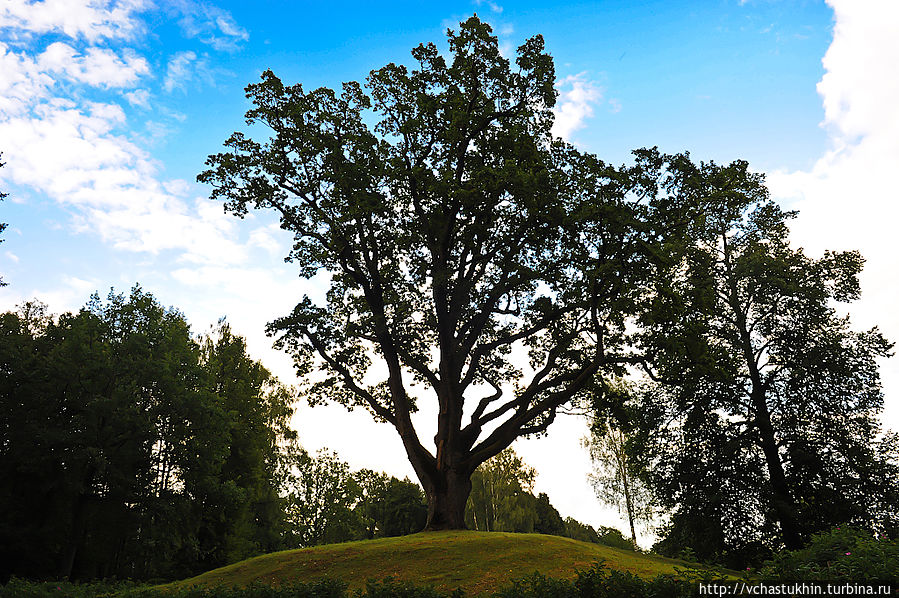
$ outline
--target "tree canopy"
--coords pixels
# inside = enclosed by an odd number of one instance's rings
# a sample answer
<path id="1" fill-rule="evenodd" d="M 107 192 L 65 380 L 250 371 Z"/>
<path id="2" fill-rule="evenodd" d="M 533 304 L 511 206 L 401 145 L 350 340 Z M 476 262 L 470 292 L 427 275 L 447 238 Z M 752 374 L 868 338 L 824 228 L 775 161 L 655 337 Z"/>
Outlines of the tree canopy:
<path id="1" fill-rule="evenodd" d="M 0 314 L 0 479 L 0 579 L 10 576 L 91 578 L 112 576 L 134 578 L 184 576 L 266 551 L 283 548 L 283 520 L 278 473 L 284 443 L 296 437 L 287 427 L 293 395 L 246 354 L 244 342 L 224 322 L 198 343 L 179 311 L 161 306 L 155 298 L 136 286 L 128 296 L 113 293 L 104 301 L 95 294 L 81 311 L 50 317 L 42 305 L 28 302 L 19 311 Z"/>
<path id="2" fill-rule="evenodd" d="M 429 500 L 429 528 L 462 527 L 472 471 L 520 436 L 545 432 L 561 405 L 586 397 L 586 389 L 604 373 L 618 373 L 630 357 L 625 322 L 637 298 L 646 229 L 639 224 L 636 204 L 625 197 L 625 180 L 598 160 L 552 137 L 555 69 L 539 35 L 519 46 L 514 64 L 502 55 L 488 25 L 473 17 L 448 32 L 449 55 L 445 58 L 432 43 L 420 45 L 411 52 L 417 68 L 391 64 L 371 72 L 365 84 L 346 82 L 340 93 L 324 88 L 307 91 L 300 84 L 286 85 L 269 70 L 245 90 L 253 105 L 246 122 L 267 127 L 270 137 L 259 142 L 237 131 L 225 143 L 229 151 L 210 156 L 199 180 L 213 186 L 212 196 L 238 217 L 253 209 L 272 209 L 295 241 L 288 258 L 307 279 L 323 269 L 332 277 L 324 306 L 303 297 L 291 313 L 269 324 L 279 346 L 295 355 L 299 373 L 320 372 L 306 393 L 312 402 L 335 401 L 349 407 L 361 405 L 395 428 Z M 411 422 L 417 399 L 428 395 L 436 402 L 437 428 L 433 449 L 427 448 Z"/>
<path id="3" fill-rule="evenodd" d="M 896 512 L 875 505 L 888 504 L 895 495 L 895 465 L 878 452 L 879 414 L 883 404 L 877 360 L 890 354 L 891 346 L 877 329 L 856 332 L 834 306 L 859 298 L 862 257 L 856 252 L 828 252 L 816 260 L 790 244 L 788 222 L 796 213 L 784 211 L 770 199 L 761 174 L 752 173 L 745 162 L 695 164 L 685 155 L 656 157 L 652 179 L 665 182 L 654 191 L 678 197 L 682 214 L 689 214 L 690 231 L 671 244 L 666 267 L 658 269 L 651 306 L 640 317 L 640 347 L 647 358 L 646 371 L 655 383 L 645 388 L 639 410 L 649 442 L 647 468 L 652 470 L 659 499 L 674 512 L 669 536 L 694 537 L 694 543 L 714 553 L 755 541 L 773 547 L 797 548 L 813 533 L 848 520 L 869 526 L 895 522 Z"/>

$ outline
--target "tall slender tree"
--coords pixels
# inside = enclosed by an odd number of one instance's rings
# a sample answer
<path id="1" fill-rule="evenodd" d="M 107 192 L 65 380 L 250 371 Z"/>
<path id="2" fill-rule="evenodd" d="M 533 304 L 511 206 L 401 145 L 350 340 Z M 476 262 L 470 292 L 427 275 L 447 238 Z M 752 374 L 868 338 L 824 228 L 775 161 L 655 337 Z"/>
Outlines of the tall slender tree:
<path id="1" fill-rule="evenodd" d="M 473 490 L 469 498 L 466 518 L 471 528 L 481 531 L 533 532 L 537 517 L 536 501 L 532 493 L 536 470 L 526 465 L 521 458 L 516 455 L 513 449 L 507 448 L 502 452 L 479 466 L 472 477 Z"/>
<path id="2" fill-rule="evenodd" d="M 715 462 L 716 478 L 703 496 L 711 503 L 730 485 L 736 498 L 742 485 L 751 482 L 744 470 L 759 472 L 762 517 L 776 530 L 774 539 L 789 548 L 798 548 L 809 534 L 839 521 L 870 520 L 871 495 L 879 491 L 871 475 L 883 470 L 876 454 L 877 416 L 883 404 L 877 360 L 890 354 L 891 344 L 875 329 L 858 333 L 835 310 L 836 303 L 856 300 L 860 293 L 858 277 L 863 261 L 858 252 L 828 252 L 816 260 L 790 244 L 787 222 L 795 216 L 770 200 L 762 175 L 751 172 L 745 162 L 694 164 L 687 155 L 657 156 L 651 180 L 660 182 L 654 191 L 676 199 L 682 214 L 691 213 L 692 228 L 677 247 L 672 245 L 668 266 L 658 272 L 653 308 L 643 314 L 641 344 L 650 359 L 645 370 L 661 385 L 646 397 L 661 401 L 663 416 L 651 425 L 666 425 L 672 436 L 657 445 L 677 471 L 701 454 Z M 730 521 L 731 529 L 760 526 L 751 521 L 751 508 L 742 521 Z"/>
<path id="3" fill-rule="evenodd" d="M 514 65 L 501 54 L 490 27 L 474 17 L 448 32 L 449 60 L 431 43 L 412 51 L 415 69 L 391 64 L 370 73 L 365 88 L 354 81 L 344 84 L 342 92 L 284 84 L 268 70 L 260 82 L 247 87 L 249 123 L 269 128 L 271 138 L 261 142 L 236 132 L 225 142 L 230 151 L 210 156 L 199 180 L 213 186 L 212 195 L 239 217 L 252 208 L 273 210 L 295 241 L 288 259 L 297 263 L 304 278 L 327 270 L 331 282 L 325 306 L 303 297 L 291 314 L 273 321 L 269 329 L 281 347 L 295 355 L 301 376 L 315 368 L 324 374 L 308 391 L 313 402 L 332 400 L 350 407 L 359 404 L 395 428 L 429 500 L 428 529 L 462 528 L 474 468 L 510 445 L 519 436 L 545 432 L 560 406 L 583 397 L 594 380 L 630 360 L 625 319 L 637 300 L 642 232 L 615 173 L 597 160 L 550 136 L 556 92 L 553 63 L 538 35 L 519 46 Z M 432 451 L 426 447 L 412 423 L 417 397 L 433 397 L 438 420 Z"/>
<path id="4" fill-rule="evenodd" d="M 633 448 L 629 437 L 621 427 L 613 425 L 604 419 L 598 419 L 592 426 L 590 436 L 584 439 L 584 445 L 588 449 L 594 468 L 589 477 L 598 498 L 606 504 L 617 507 L 627 517 L 632 543 L 637 546 L 636 525 L 652 522 L 654 501 L 651 492 L 637 468 L 640 462 L 632 457 Z"/>

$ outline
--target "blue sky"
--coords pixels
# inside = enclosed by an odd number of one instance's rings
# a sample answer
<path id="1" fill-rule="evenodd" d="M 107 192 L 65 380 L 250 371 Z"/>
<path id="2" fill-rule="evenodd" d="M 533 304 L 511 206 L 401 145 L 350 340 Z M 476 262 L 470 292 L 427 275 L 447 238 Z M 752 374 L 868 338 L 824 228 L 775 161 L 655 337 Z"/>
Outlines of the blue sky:
<path id="1" fill-rule="evenodd" d="M 787 206 L 801 209 L 792 240 L 817 255 L 825 249 L 860 249 L 869 261 L 863 280 L 864 300 L 850 309 L 859 328 L 879 324 L 889 337 L 899 341 L 897 255 L 894 228 L 899 203 L 891 175 L 899 163 L 899 5 L 893 0 L 718 0 L 688 1 L 363 3 L 241 2 L 186 0 L 6 0 L 0 6 L 0 150 L 7 165 L 0 170 L 0 189 L 11 195 L 0 207 L 0 221 L 10 223 L 0 247 L 0 273 L 10 286 L 0 289 L 2 310 L 37 296 L 55 312 L 77 309 L 94 290 L 125 290 L 138 281 L 165 303 L 181 308 L 199 333 L 224 314 L 248 340 L 252 351 L 287 382 L 293 382 L 289 359 L 273 351 L 262 331 L 265 322 L 289 310 L 303 293 L 321 293 L 321 283 L 303 281 L 282 261 L 290 242 L 266 214 L 229 217 L 194 180 L 208 154 L 218 152 L 225 137 L 243 126 L 244 88 L 269 67 L 286 82 L 335 87 L 390 62 L 408 62 L 410 48 L 425 40 L 443 44 L 445 30 L 474 13 L 492 24 L 507 55 L 529 36 L 541 33 L 556 63 L 560 94 L 556 132 L 610 162 L 626 162 L 633 148 L 657 145 L 665 152 L 689 150 L 695 158 L 723 162 L 741 158 L 768 175 L 773 194 Z M 583 476 L 590 464 L 577 442 L 586 430 L 570 417 L 544 440 L 522 442 L 517 448 L 540 473 L 537 484 L 564 513 L 594 524 L 616 523 L 616 515 L 598 506 Z M 331 446 L 357 467 L 366 466 L 412 476 L 395 435 L 359 413 L 303 408 L 295 421 L 308 447 Z M 884 363 L 888 425 L 899 429 L 899 367 L 895 358 Z"/>

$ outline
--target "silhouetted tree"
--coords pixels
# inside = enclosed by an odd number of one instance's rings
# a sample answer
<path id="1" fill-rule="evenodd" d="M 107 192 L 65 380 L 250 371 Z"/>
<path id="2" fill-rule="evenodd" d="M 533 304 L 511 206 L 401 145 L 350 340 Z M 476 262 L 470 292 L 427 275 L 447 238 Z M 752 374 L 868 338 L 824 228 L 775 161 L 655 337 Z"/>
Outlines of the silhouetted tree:
<path id="1" fill-rule="evenodd" d="M 301 377 L 314 369 L 324 374 L 310 388 L 311 400 L 363 406 L 395 428 L 429 501 L 428 529 L 461 528 L 474 470 L 521 436 L 545 432 L 561 405 L 584 398 L 594 380 L 630 361 L 625 320 L 639 296 L 641 253 L 650 234 L 636 224 L 637 198 L 625 199 L 621 178 L 598 160 L 550 136 L 556 94 L 553 62 L 537 35 L 518 48 L 514 67 L 503 57 L 489 26 L 473 17 L 449 33 L 449 61 L 430 43 L 413 49 L 416 69 L 390 64 L 369 74 L 366 86 L 346 82 L 340 95 L 327 87 L 306 92 L 301 85 L 286 86 L 269 70 L 246 90 L 252 105 L 247 122 L 269 128 L 273 137 L 261 143 L 237 132 L 226 141 L 229 152 L 210 156 L 199 181 L 213 185 L 212 198 L 225 200 L 226 209 L 241 218 L 250 209 L 273 209 L 295 241 L 288 259 L 297 263 L 304 278 L 326 269 L 332 275 L 326 306 L 303 297 L 292 313 L 270 324 L 279 346 L 296 356 Z M 435 401 L 438 412 L 434 451 L 425 448 L 411 420 L 417 405 L 409 384 L 418 384 Z M 372 385 L 365 381 L 369 371 L 384 371 L 387 377 Z M 530 364 L 522 364 L 513 347 L 528 351 Z M 382 362 L 384 370 L 372 370 L 373 359 Z"/>
<path id="2" fill-rule="evenodd" d="M 0 575 L 85 578 L 114 576 L 138 578 L 186 575 L 258 552 L 282 547 L 279 463 L 282 443 L 289 442 L 290 393 L 246 355 L 244 342 L 223 325 L 200 346 L 179 311 L 161 306 L 154 297 L 136 286 L 128 296 L 112 293 L 104 302 L 95 294 L 81 311 L 51 318 L 41 304 L 27 303 L 17 313 L 0 314 L 0 478 Z"/>
<path id="3" fill-rule="evenodd" d="M 689 220 L 689 232 L 669 244 L 668 265 L 657 272 L 652 307 L 641 317 L 641 346 L 650 359 L 645 370 L 658 384 L 648 392 L 639 411 L 647 417 L 645 429 L 656 431 L 650 452 L 659 462 L 653 467 L 658 496 L 674 511 L 670 533 L 695 535 L 698 545 L 725 547 L 738 538 L 755 538 L 797 549 L 810 534 L 840 522 L 875 523 L 871 507 L 891 484 L 882 475 L 897 469 L 876 455 L 877 417 L 883 405 L 877 360 L 890 354 L 891 346 L 876 329 L 857 333 L 835 310 L 835 303 L 858 299 L 862 257 L 856 252 L 827 252 L 817 260 L 790 246 L 787 222 L 795 215 L 771 202 L 761 174 L 752 173 L 745 162 L 694 164 L 687 155 L 663 156 L 649 151 L 644 162 L 648 193 L 664 195 L 676 209 L 669 213 Z"/>

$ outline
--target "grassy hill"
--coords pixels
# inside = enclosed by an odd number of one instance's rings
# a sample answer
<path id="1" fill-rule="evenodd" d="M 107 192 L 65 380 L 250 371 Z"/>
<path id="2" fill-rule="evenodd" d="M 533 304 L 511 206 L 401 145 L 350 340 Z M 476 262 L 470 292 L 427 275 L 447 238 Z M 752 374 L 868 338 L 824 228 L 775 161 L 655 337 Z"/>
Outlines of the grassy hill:
<path id="1" fill-rule="evenodd" d="M 630 571 L 647 579 L 663 573 L 675 573 L 674 566 L 688 566 L 685 562 L 616 549 L 555 536 L 493 532 L 451 531 L 422 533 L 410 536 L 344 543 L 274 553 L 257 557 L 204 573 L 196 577 L 170 584 L 164 587 L 179 588 L 193 586 L 243 586 L 255 581 L 271 584 L 293 581 L 309 582 L 324 577 L 342 579 L 353 588 L 362 587 L 367 579 L 382 579 L 388 576 L 445 591 L 462 588 L 469 597 L 492 591 L 535 571 L 551 577 L 573 578 L 576 569 L 587 569 L 598 560 L 605 560 L 607 567 Z"/>

